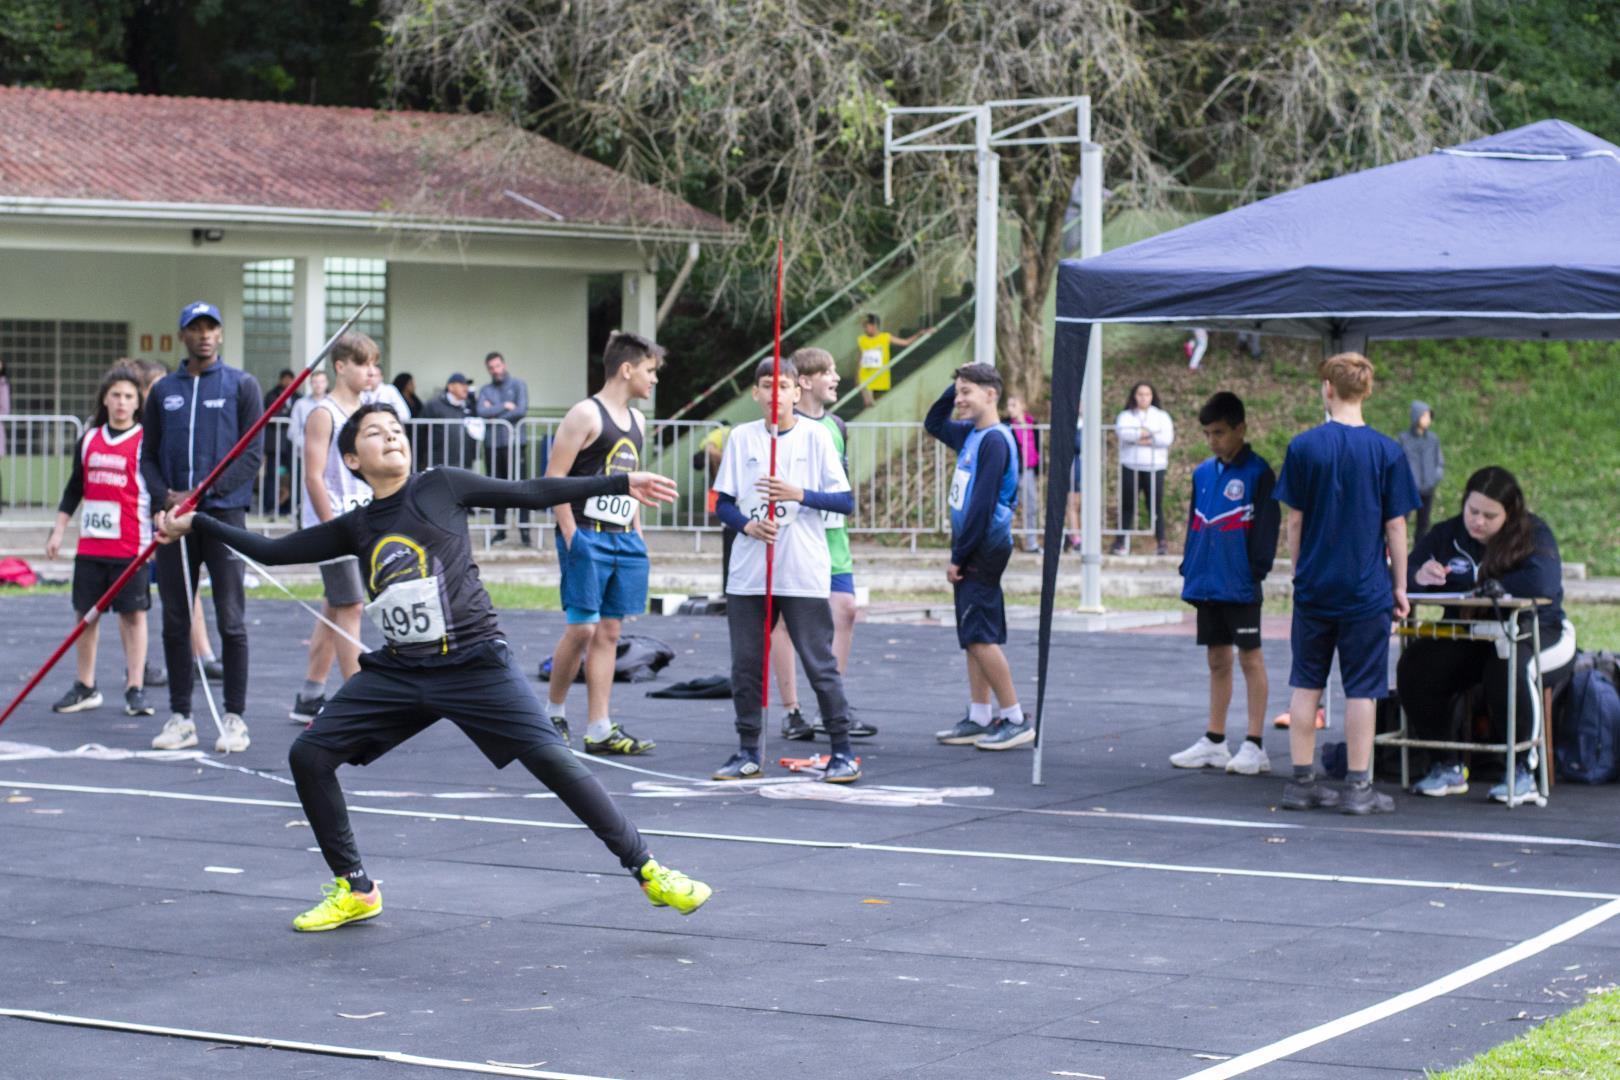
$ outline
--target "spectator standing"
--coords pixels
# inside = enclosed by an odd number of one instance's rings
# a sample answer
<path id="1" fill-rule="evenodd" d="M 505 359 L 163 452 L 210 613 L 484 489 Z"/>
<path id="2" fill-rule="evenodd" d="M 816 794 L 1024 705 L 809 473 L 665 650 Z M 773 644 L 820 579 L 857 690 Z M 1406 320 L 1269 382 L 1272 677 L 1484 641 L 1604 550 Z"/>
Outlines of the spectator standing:
<path id="1" fill-rule="evenodd" d="M 875 403 L 875 392 L 885 392 L 891 389 L 891 377 L 892 347 L 906 347 L 934 331 L 932 327 L 923 329 L 908 337 L 897 337 L 882 330 L 880 316 L 876 313 L 868 313 L 863 320 L 861 332 L 857 339 L 859 354 L 858 375 L 864 406 L 869 408 Z"/>
<path id="2" fill-rule="evenodd" d="M 260 493 L 260 509 L 262 513 L 273 514 L 291 497 L 293 444 L 290 427 L 292 409 L 298 398 L 294 397 L 283 403 L 266 428 L 266 447 L 265 464 Z M 284 367 L 278 374 L 277 384 L 263 394 L 263 408 L 267 411 L 279 396 L 295 380 L 295 373 Z M 275 420 L 283 420 L 289 423 L 277 424 Z M 285 490 L 287 499 L 281 497 Z"/>
<path id="3" fill-rule="evenodd" d="M 471 468 L 474 462 L 475 443 L 468 420 L 473 417 L 469 381 L 463 373 L 455 372 L 448 378 L 444 392 L 423 406 L 422 418 L 431 421 L 425 467 L 444 466 Z M 483 421 L 476 421 L 481 429 Z"/>
<path id="4" fill-rule="evenodd" d="M 325 370 L 316 370 L 306 381 L 308 392 L 300 396 L 292 403 L 289 415 L 290 421 L 290 435 L 295 453 L 302 455 L 304 427 L 310 413 L 329 392 L 329 376 Z"/>
<path id="5" fill-rule="evenodd" d="M 404 401 L 409 411 L 408 415 L 402 415 L 401 419 L 410 419 L 422 416 L 424 407 L 423 402 L 415 395 L 414 378 L 410 373 L 399 373 L 393 380 L 393 386 Z"/>
<path id="6" fill-rule="evenodd" d="M 1121 513 L 1120 524 L 1122 532 L 1133 530 L 1137 524 L 1139 500 L 1151 506 L 1152 526 L 1159 556 L 1167 554 L 1163 501 L 1168 469 L 1168 451 L 1174 440 L 1174 425 L 1170 416 L 1162 409 L 1156 389 L 1149 383 L 1139 382 L 1132 388 L 1124 409 L 1116 418 L 1116 432 L 1119 444 Z M 1112 554 L 1126 554 L 1129 550 L 1129 537 L 1121 534 L 1112 546 Z"/>
<path id="7" fill-rule="evenodd" d="M 394 385 L 384 382 L 380 366 L 374 366 L 369 377 L 369 385 L 362 397 L 362 404 L 384 404 L 390 406 L 403 425 L 407 423 L 411 417 L 409 405 L 400 392 Z"/>
<path id="8" fill-rule="evenodd" d="M 1429 530 L 1434 497 L 1444 475 L 1444 455 L 1438 437 L 1432 430 L 1433 413 L 1429 405 L 1421 400 L 1413 400 L 1410 407 L 1410 427 L 1399 435 L 1398 441 L 1410 465 L 1421 502 L 1417 509 L 1414 544 L 1420 541 Z"/>
<path id="9" fill-rule="evenodd" d="M 722 544 L 722 596 L 726 592 L 729 576 L 729 567 L 731 552 L 737 533 L 724 525 L 717 513 L 718 495 L 715 484 L 723 457 L 724 447 L 731 429 L 729 420 L 722 418 L 717 426 L 706 435 L 692 456 L 693 469 L 704 468 L 707 481 L 706 509 L 716 523 L 721 524 Z"/>
<path id="10" fill-rule="evenodd" d="M 1040 553 L 1038 525 L 1039 512 L 1038 501 L 1039 437 L 1035 419 L 1029 412 L 1021 395 L 1013 394 L 1007 397 L 1008 423 L 1015 437 L 1019 453 L 1020 478 L 1018 492 L 1018 500 L 1023 538 L 1022 549 L 1029 553 Z"/>
<path id="11" fill-rule="evenodd" d="M 1065 520 L 1066 535 L 1064 543 L 1064 552 L 1079 552 L 1082 546 L 1082 517 L 1083 465 L 1082 456 L 1084 440 L 1084 408 L 1083 403 L 1077 416 L 1073 457 L 1066 505 Z"/>
<path id="12" fill-rule="evenodd" d="M 492 352 L 485 357 L 485 364 L 490 380 L 477 394 L 476 415 L 486 420 L 503 420 L 510 424 L 490 424 L 485 434 L 484 451 L 486 474 L 497 479 L 523 479 L 523 464 L 521 423 L 528 413 L 528 392 L 525 382 L 511 374 L 502 353 Z M 496 510 L 496 529 L 491 542 L 500 543 L 506 540 L 507 508 Z M 529 542 L 529 509 L 519 510 L 519 542 L 526 546 Z"/>
<path id="13" fill-rule="evenodd" d="M 262 414 L 261 390 L 254 376 L 221 361 L 222 321 L 218 308 L 203 300 L 183 307 L 179 317 L 180 337 L 188 354 L 184 367 L 156 382 L 145 409 L 142 466 L 153 507 L 172 509 L 182 503 Z M 163 646 L 169 674 L 170 718 L 152 744 L 156 749 L 182 749 L 198 744 L 191 709 L 194 673 L 191 662 L 192 606 L 201 565 L 208 565 L 222 650 L 225 712 L 215 747 L 218 752 L 246 751 L 250 742 L 245 719 L 249 651 L 245 620 L 244 566 L 221 540 L 200 536 L 160 547 L 157 558 L 163 613 Z M 253 484 L 263 459 L 262 435 L 252 440 L 202 497 L 199 507 L 218 519 L 241 528 L 251 501 Z"/>

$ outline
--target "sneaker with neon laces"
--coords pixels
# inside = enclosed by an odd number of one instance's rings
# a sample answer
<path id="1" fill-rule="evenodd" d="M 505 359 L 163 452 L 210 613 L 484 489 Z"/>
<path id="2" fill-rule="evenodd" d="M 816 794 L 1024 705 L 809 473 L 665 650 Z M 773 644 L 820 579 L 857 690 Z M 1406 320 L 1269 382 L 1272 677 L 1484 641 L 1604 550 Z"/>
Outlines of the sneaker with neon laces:
<path id="1" fill-rule="evenodd" d="M 319 904 L 295 917 L 292 923 L 294 930 L 301 932 L 319 932 L 332 930 L 347 924 L 376 917 L 384 910 L 379 886 L 374 885 L 370 895 L 354 894 L 347 878 L 334 878 L 332 882 L 322 887 L 323 899 Z"/>
<path id="2" fill-rule="evenodd" d="M 156 710 L 145 700 L 143 687 L 127 687 L 125 695 L 125 705 L 124 710 L 127 716 L 153 716 Z"/>
<path id="3" fill-rule="evenodd" d="M 817 729 L 807 721 L 799 709 L 793 708 L 783 718 L 781 729 L 781 734 L 784 739 L 795 741 L 812 741 L 815 736 Z"/>
<path id="4" fill-rule="evenodd" d="M 1207 735 L 1201 735 L 1195 743 L 1183 750 L 1169 756 L 1169 760 L 1173 767 L 1187 769 L 1216 768 L 1225 768 L 1233 757 L 1224 741 L 1218 743 L 1209 739 Z"/>
<path id="5" fill-rule="evenodd" d="M 75 681 L 70 689 L 57 701 L 51 707 L 53 712 L 64 714 L 81 712 L 96 708 L 103 704 L 103 695 L 94 687 Z"/>
<path id="6" fill-rule="evenodd" d="M 1232 756 L 1225 766 L 1225 772 L 1242 775 L 1257 775 L 1271 773 L 1271 762 L 1262 747 L 1245 739 L 1236 754 Z"/>
<path id="7" fill-rule="evenodd" d="M 988 734 L 991 729 L 989 725 L 985 725 L 965 717 L 952 727 L 935 733 L 936 740 L 945 745 L 974 745 L 981 738 Z"/>
<path id="8" fill-rule="evenodd" d="M 744 750 L 740 749 L 729 758 L 726 763 L 712 774 L 712 779 L 719 781 L 747 780 L 758 778 L 764 774 L 757 751 Z"/>
<path id="9" fill-rule="evenodd" d="M 601 755 L 638 755 L 653 750 L 656 744 L 652 741 L 639 739 L 628 733 L 618 723 L 613 723 L 607 736 L 600 740 L 592 740 L 588 734 L 582 740 L 584 749 L 588 754 Z"/>
<path id="10" fill-rule="evenodd" d="M 158 735 L 154 737 L 151 744 L 154 749 L 163 750 L 178 750 L 198 746 L 198 740 L 194 723 L 190 717 L 183 714 L 173 713 L 169 718 Z"/>
<path id="11" fill-rule="evenodd" d="M 639 869 L 643 892 L 655 907 L 670 907 L 684 915 L 690 915 L 699 909 L 713 895 L 711 887 L 676 870 L 662 866 L 654 860 L 650 859 Z"/>
<path id="12" fill-rule="evenodd" d="M 989 751 L 1003 751 L 1023 746 L 1035 741 L 1034 724 L 1027 720 L 1015 723 L 1003 717 L 999 717 L 990 725 L 990 730 L 973 744 L 977 749 Z"/>
<path id="13" fill-rule="evenodd" d="M 821 775 L 823 782 L 844 784 L 853 783 L 861 779 L 862 773 L 858 759 L 848 754 L 833 753 L 830 757 Z"/>
<path id="14" fill-rule="evenodd" d="M 1513 796 L 1515 801 L 1526 799 L 1537 794 L 1537 785 L 1533 773 L 1524 764 L 1516 764 L 1515 771 Z M 1504 803 L 1508 802 L 1508 787 L 1505 779 L 1489 789 L 1488 796 L 1490 800 Z"/>
<path id="15" fill-rule="evenodd" d="M 566 746 L 571 746 L 571 733 L 568 722 L 565 717 L 557 716 L 548 717 Z"/>
<path id="16" fill-rule="evenodd" d="M 221 731 L 215 743 L 215 752 L 222 753 L 242 752 L 248 749 L 251 743 L 246 725 L 242 717 L 236 713 L 226 712 L 221 719 Z"/>
<path id="17" fill-rule="evenodd" d="M 1413 794 L 1435 797 L 1441 797 L 1468 793 L 1468 773 L 1466 767 L 1456 763 L 1435 762 L 1425 776 L 1414 784 L 1411 789 Z"/>

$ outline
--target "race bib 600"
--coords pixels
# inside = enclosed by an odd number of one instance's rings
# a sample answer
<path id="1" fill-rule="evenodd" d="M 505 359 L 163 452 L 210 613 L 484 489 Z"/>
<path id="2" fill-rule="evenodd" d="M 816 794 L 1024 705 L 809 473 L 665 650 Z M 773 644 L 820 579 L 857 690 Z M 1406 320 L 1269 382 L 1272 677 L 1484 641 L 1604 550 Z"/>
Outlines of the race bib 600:
<path id="1" fill-rule="evenodd" d="M 628 528 L 634 518 L 636 502 L 631 496 L 627 495 L 599 495 L 588 500 L 585 505 L 585 516 L 599 522 Z"/>

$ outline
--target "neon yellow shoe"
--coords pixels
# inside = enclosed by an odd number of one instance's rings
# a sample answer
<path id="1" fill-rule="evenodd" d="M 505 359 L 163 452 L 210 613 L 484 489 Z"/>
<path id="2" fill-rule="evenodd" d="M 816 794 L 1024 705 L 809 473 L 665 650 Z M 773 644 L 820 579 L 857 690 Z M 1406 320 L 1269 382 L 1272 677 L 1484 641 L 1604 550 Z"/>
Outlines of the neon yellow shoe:
<path id="1" fill-rule="evenodd" d="M 670 906 L 683 915 L 690 915 L 703 905 L 712 895 L 711 887 L 678 871 L 664 867 L 650 859 L 641 869 L 642 888 L 651 903 L 657 907 Z"/>
<path id="2" fill-rule="evenodd" d="M 380 914 L 383 909 L 380 888 L 374 886 L 375 901 L 369 901 L 353 893 L 349 881 L 344 878 L 335 878 L 332 883 L 323 886 L 324 899 L 316 906 L 294 918 L 292 927 L 299 932 L 318 932 L 332 930 L 349 923 L 372 918 Z"/>

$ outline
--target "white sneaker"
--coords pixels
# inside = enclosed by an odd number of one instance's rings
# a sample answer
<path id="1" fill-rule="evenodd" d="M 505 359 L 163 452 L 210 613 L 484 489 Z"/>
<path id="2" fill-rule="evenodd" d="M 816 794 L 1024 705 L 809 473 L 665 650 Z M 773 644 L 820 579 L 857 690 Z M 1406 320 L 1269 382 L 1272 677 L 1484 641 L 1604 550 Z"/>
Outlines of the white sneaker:
<path id="1" fill-rule="evenodd" d="M 247 750 L 250 744 L 247 726 L 240 715 L 228 712 L 223 715 L 221 723 L 222 731 L 215 743 L 215 750 L 220 753 L 241 752 Z"/>
<path id="2" fill-rule="evenodd" d="M 1246 775 L 1255 775 L 1269 773 L 1271 769 L 1269 757 L 1261 747 L 1245 739 L 1236 755 L 1232 755 L 1225 767 L 1225 772 Z"/>
<path id="3" fill-rule="evenodd" d="M 160 750 L 178 750 L 196 746 L 198 742 L 195 726 L 191 718 L 175 712 L 165 723 L 161 731 L 152 741 L 152 748 Z"/>
<path id="4" fill-rule="evenodd" d="M 1213 742 L 1204 734 L 1191 747 L 1170 756 L 1170 763 L 1177 768 L 1224 768 L 1232 758 L 1225 744 Z"/>

